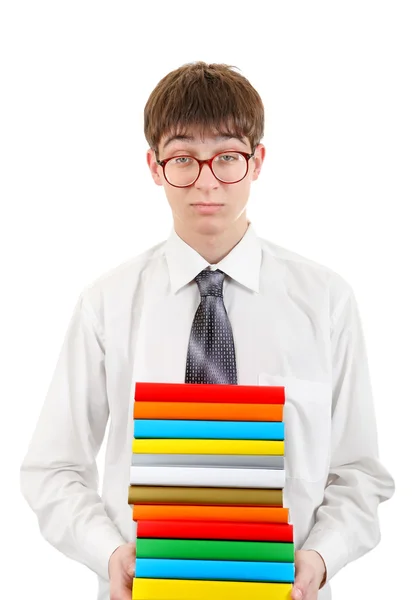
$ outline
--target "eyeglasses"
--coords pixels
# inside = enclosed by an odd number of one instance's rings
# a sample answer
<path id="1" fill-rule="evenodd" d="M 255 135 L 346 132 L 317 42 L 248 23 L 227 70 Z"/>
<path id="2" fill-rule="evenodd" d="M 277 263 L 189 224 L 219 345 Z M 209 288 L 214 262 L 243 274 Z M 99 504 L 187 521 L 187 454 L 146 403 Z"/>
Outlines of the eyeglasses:
<path id="1" fill-rule="evenodd" d="M 163 168 L 164 177 L 170 185 L 181 188 L 193 185 L 197 180 L 201 172 L 202 165 L 207 163 L 216 179 L 223 183 L 230 184 L 236 183 L 242 180 L 247 175 L 248 169 L 248 161 L 254 155 L 254 151 L 251 153 L 228 151 L 230 152 L 221 152 L 206 160 L 201 160 L 189 155 L 185 155 L 175 156 L 161 161 L 156 158 L 156 162 Z"/>

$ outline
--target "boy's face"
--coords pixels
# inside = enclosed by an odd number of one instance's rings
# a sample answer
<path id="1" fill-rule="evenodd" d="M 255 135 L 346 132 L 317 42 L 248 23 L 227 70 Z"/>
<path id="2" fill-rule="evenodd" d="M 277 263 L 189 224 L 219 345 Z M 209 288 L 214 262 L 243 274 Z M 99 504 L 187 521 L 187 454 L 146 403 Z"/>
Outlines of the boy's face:
<path id="1" fill-rule="evenodd" d="M 147 161 L 155 184 L 163 186 L 172 211 L 176 232 L 182 234 L 216 235 L 233 228 L 242 228 L 247 225 L 246 206 L 249 198 L 251 182 L 258 178 L 265 155 L 265 147 L 260 143 L 256 148 L 254 156 L 248 160 L 248 170 L 246 176 L 241 181 L 231 184 L 223 183 L 216 178 L 207 164 L 203 165 L 197 181 L 189 187 L 175 187 L 166 180 L 163 174 L 163 168 L 157 164 L 155 153 L 151 148 L 147 153 Z M 158 157 L 160 161 L 176 156 L 189 155 L 202 160 L 211 158 L 218 153 L 227 151 L 251 153 L 252 149 L 248 138 L 220 137 L 212 133 L 203 139 L 195 132 L 188 132 L 186 137 L 163 136 L 158 147 Z"/>

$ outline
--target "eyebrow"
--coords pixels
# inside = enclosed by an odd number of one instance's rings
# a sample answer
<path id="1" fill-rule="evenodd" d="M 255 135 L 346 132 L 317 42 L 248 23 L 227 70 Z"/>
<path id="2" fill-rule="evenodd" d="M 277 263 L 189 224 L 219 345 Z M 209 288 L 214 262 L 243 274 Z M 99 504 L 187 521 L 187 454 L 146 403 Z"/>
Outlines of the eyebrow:
<path id="1" fill-rule="evenodd" d="M 174 141 L 195 142 L 195 136 L 183 135 L 171 135 L 166 141 L 163 146 L 164 150 L 168 145 Z M 234 134 L 221 133 L 213 139 L 218 142 L 230 139 L 236 139 L 245 145 L 247 145 L 245 141 L 240 137 Z"/>

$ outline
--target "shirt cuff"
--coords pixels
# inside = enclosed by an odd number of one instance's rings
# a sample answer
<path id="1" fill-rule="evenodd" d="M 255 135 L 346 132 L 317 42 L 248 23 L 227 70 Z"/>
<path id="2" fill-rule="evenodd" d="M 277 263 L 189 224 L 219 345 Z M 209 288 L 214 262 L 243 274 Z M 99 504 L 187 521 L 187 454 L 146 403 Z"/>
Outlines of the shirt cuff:
<path id="1" fill-rule="evenodd" d="M 84 547 L 88 549 L 88 559 L 87 566 L 99 576 L 105 580 L 109 581 L 109 560 L 113 552 L 120 546 L 127 543 L 121 535 L 115 526 L 108 525 L 108 526 L 99 528 L 99 530 L 95 529 L 89 534 Z"/>
<path id="2" fill-rule="evenodd" d="M 326 570 L 326 576 L 325 583 L 329 580 L 342 568 L 348 563 L 348 552 L 346 544 L 342 536 L 338 531 L 330 529 L 318 529 L 314 528 L 302 546 L 301 550 L 314 550 L 319 553 L 325 562 Z"/>

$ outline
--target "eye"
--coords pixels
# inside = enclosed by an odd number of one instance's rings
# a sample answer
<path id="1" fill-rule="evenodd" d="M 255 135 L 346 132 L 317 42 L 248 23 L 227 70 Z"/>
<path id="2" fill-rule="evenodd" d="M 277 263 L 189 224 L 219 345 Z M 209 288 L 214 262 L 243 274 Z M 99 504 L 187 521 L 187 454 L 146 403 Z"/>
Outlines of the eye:
<path id="1" fill-rule="evenodd" d="M 238 159 L 237 158 L 233 153 L 233 155 L 229 154 L 222 154 L 218 157 L 221 159 L 223 159 L 223 162 L 231 162 Z"/>
<path id="2" fill-rule="evenodd" d="M 192 158 L 190 157 L 174 157 L 171 162 L 175 163 L 173 164 L 181 165 L 190 164 L 188 163 L 192 161 Z"/>

